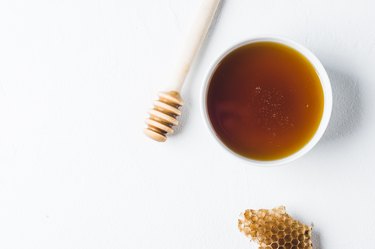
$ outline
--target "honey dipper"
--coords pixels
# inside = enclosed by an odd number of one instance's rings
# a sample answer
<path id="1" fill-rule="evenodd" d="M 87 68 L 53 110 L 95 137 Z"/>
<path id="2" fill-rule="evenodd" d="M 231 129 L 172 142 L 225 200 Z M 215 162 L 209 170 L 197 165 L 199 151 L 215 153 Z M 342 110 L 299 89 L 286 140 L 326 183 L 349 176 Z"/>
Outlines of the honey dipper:
<path id="1" fill-rule="evenodd" d="M 210 25 L 220 2 L 220 0 L 202 0 L 202 4 L 194 25 L 191 29 L 180 59 L 179 63 L 177 63 L 177 68 L 174 78 L 172 78 L 175 85 L 170 91 L 164 92 L 160 92 L 158 96 L 158 100 L 154 101 L 154 107 L 149 112 L 149 116 L 146 120 L 147 127 L 144 129 L 144 133 L 153 140 L 160 142 L 165 142 L 168 134 L 172 134 L 174 126 L 178 125 L 177 117 L 181 115 L 180 107 L 183 105 L 183 101 L 180 92 L 182 88 L 193 61 L 196 56 L 207 33 Z"/>

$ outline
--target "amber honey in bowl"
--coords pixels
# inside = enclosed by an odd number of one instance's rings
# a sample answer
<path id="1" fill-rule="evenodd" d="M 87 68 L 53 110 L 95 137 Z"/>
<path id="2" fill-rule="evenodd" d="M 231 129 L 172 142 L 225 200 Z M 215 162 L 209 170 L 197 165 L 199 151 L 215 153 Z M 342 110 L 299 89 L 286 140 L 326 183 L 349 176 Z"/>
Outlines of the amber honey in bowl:
<path id="1" fill-rule="evenodd" d="M 302 54 L 294 48 L 277 42 L 267 41 L 259 41 L 243 45 L 227 54 L 219 63 L 214 70 L 208 83 L 206 98 L 206 110 L 210 124 L 216 135 L 229 149 L 246 158 L 262 161 L 269 161 L 281 159 L 290 156 L 303 148 L 313 137 L 317 130 L 322 119 L 324 107 L 324 95 L 322 85 L 318 74 L 312 63 Z"/>

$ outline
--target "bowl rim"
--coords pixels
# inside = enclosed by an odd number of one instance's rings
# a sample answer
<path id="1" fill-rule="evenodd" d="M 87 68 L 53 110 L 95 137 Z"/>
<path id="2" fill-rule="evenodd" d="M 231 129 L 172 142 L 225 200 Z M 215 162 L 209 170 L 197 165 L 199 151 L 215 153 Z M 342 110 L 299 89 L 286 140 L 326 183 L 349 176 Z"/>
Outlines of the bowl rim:
<path id="1" fill-rule="evenodd" d="M 220 54 L 220 56 L 210 65 L 201 89 L 201 113 L 203 117 L 206 128 L 208 129 L 211 136 L 227 151 L 238 158 L 242 159 L 255 166 L 265 166 L 263 165 L 272 166 L 282 165 L 296 160 L 304 155 L 312 149 L 319 141 L 323 135 L 328 125 L 332 111 L 332 90 L 330 80 L 324 67 L 318 58 L 308 49 L 302 45 L 285 37 L 277 36 L 271 35 L 273 36 L 258 36 L 245 39 L 233 45 Z M 239 154 L 229 148 L 218 136 L 213 128 L 207 112 L 207 94 L 211 79 L 217 68 L 225 57 L 235 50 L 243 46 L 259 42 L 273 42 L 285 45 L 301 53 L 313 66 L 320 80 L 322 86 L 324 98 L 323 113 L 319 126 L 314 135 L 301 149 L 286 157 L 274 160 L 263 161 L 249 158 Z"/>

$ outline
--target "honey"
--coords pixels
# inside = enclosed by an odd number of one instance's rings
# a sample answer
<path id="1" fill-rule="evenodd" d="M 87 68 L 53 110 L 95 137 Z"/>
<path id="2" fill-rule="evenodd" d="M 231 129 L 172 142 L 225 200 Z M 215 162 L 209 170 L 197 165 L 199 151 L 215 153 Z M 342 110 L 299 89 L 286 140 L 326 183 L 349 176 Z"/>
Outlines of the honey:
<path id="1" fill-rule="evenodd" d="M 255 42 L 243 46 L 232 51 L 219 63 L 211 77 L 207 93 L 207 110 L 210 122 L 216 134 L 225 145 L 233 151 L 247 158 L 265 161 L 281 159 L 293 154 L 302 148 L 311 140 L 318 128 L 323 115 L 324 97 L 322 86 L 318 75 L 313 65 L 298 51 L 285 45 L 274 42 Z"/>

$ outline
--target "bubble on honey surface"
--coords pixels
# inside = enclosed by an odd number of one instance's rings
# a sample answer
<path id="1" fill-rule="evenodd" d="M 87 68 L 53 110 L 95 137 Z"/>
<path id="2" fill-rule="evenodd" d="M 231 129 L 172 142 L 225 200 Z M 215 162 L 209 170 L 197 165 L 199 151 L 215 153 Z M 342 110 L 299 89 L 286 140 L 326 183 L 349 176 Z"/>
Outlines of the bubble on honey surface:
<path id="1" fill-rule="evenodd" d="M 286 213 L 285 207 L 281 206 L 270 210 L 265 209 L 253 210 L 249 209 L 244 212 L 238 222 L 238 229 L 253 241 L 259 245 L 259 249 L 313 249 L 311 237 L 312 233 L 312 227 L 307 226 L 296 220 Z"/>
<path id="2" fill-rule="evenodd" d="M 261 87 L 260 85 L 256 85 L 252 90 L 250 103 L 251 107 L 258 110 L 256 114 L 256 120 L 258 124 L 264 127 L 268 130 L 267 128 L 271 127 L 273 129 L 288 128 L 294 126 L 294 122 L 290 118 L 287 112 L 285 112 L 284 107 L 287 103 L 287 98 L 284 92 L 274 87 Z"/>

